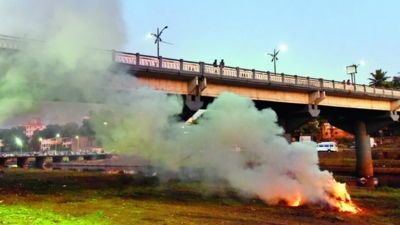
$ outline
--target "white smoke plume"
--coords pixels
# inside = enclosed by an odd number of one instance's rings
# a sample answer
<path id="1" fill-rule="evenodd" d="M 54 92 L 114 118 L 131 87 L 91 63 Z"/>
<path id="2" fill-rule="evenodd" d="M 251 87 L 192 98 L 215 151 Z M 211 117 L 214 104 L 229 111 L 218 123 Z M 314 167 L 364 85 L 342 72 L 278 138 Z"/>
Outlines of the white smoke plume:
<path id="1" fill-rule="evenodd" d="M 57 101 L 99 103 L 110 110 L 122 121 L 106 127 L 94 127 L 106 148 L 118 150 L 123 153 L 136 154 L 151 160 L 153 164 L 169 170 L 177 170 L 181 167 L 203 168 L 212 176 L 225 179 L 235 188 L 245 194 L 257 195 L 266 202 L 275 204 L 281 199 L 291 203 L 301 197 L 301 202 L 321 203 L 335 205 L 335 201 L 331 196 L 337 197 L 337 186 L 330 173 L 318 169 L 318 157 L 313 144 L 304 144 L 296 143 L 289 145 L 281 135 L 284 130 L 277 125 L 277 116 L 272 109 L 257 110 L 251 99 L 230 93 L 222 93 L 209 107 L 198 125 L 187 126 L 173 118 L 182 111 L 183 102 L 180 96 L 171 96 L 143 85 L 135 78 L 127 74 L 110 72 L 111 54 L 95 55 L 89 47 L 107 49 L 123 49 L 126 38 L 119 1 L 106 0 L 66 1 L 54 1 L 48 0 L 24 1 L 20 0 L 8 1 L 2 0 L 0 4 L 0 19 L 5 22 L 0 24 L 0 30 L 8 34 L 21 36 L 26 34 L 30 37 L 45 41 L 38 50 L 29 47 L 15 54 L 3 53 L 0 57 L 0 122 L 14 115 L 38 110 L 38 104 L 48 101 Z M 118 86 L 130 85 L 137 86 L 128 92 L 110 92 L 106 90 L 111 81 Z M 237 145 L 244 150 L 240 152 L 234 151 Z"/>

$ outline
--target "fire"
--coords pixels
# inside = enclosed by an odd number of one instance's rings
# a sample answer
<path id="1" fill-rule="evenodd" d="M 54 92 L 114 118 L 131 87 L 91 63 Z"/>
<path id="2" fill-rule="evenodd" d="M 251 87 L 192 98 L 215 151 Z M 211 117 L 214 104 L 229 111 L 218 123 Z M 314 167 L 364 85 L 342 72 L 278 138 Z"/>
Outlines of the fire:
<path id="1" fill-rule="evenodd" d="M 334 188 L 332 191 L 333 198 L 335 198 L 334 205 L 340 212 L 350 212 L 354 214 L 359 212 L 361 211 L 351 200 L 350 196 L 347 191 L 346 186 L 347 185 L 343 183 L 339 183 L 335 181 L 333 186 Z M 300 204 L 301 200 L 301 196 L 298 196 L 296 200 L 297 201 L 291 202 L 293 203 L 288 203 L 289 206 L 294 207 L 298 207 Z"/>
<path id="2" fill-rule="evenodd" d="M 346 186 L 346 184 L 339 183 L 335 181 L 336 185 L 335 184 L 336 190 L 333 191 L 335 191 L 337 195 L 337 199 L 336 206 L 340 212 L 350 212 L 354 214 L 362 210 L 358 208 L 351 200 L 350 196 L 347 191 Z"/>
<path id="3" fill-rule="evenodd" d="M 300 205 L 301 197 L 299 196 L 296 201 L 291 204 L 288 204 L 293 207 L 298 207 Z"/>

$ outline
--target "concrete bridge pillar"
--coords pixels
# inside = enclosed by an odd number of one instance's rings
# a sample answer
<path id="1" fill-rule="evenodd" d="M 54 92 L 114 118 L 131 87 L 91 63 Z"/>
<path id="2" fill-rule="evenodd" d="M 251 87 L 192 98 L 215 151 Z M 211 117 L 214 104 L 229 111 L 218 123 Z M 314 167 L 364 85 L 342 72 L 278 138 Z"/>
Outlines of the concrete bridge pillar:
<path id="1" fill-rule="evenodd" d="M 370 142 L 370 137 L 367 133 L 367 127 L 365 122 L 361 121 L 356 121 L 354 124 L 354 128 L 356 155 L 357 160 L 356 165 L 357 176 L 373 176 L 373 171 L 372 156 Z"/>
<path id="2" fill-rule="evenodd" d="M 17 166 L 20 168 L 24 168 L 28 163 L 28 158 L 26 157 L 18 157 L 17 160 Z"/>
<path id="3" fill-rule="evenodd" d="M 44 166 L 46 162 L 46 157 L 44 156 L 38 156 L 36 157 L 35 158 L 35 167 L 39 169 L 44 169 Z"/>
<path id="4" fill-rule="evenodd" d="M 95 159 L 95 155 L 85 155 L 83 156 L 84 160 L 91 160 Z"/>
<path id="5" fill-rule="evenodd" d="M 55 156 L 51 157 L 53 158 L 53 163 L 58 163 L 63 162 L 63 156 Z"/>
<path id="6" fill-rule="evenodd" d="M 77 155 L 73 155 L 75 156 L 69 156 L 69 161 L 75 161 L 79 160 L 79 156 Z"/>
<path id="7" fill-rule="evenodd" d="M 0 158 L 0 167 L 6 167 L 7 165 L 7 160 L 9 159 L 5 158 Z"/>

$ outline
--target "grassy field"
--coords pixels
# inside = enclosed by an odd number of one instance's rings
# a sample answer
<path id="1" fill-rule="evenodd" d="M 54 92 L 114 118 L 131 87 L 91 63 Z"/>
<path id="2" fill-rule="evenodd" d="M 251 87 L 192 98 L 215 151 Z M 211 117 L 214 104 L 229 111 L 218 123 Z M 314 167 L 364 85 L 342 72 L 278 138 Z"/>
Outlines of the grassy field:
<path id="1" fill-rule="evenodd" d="M 34 170 L 14 169 L 5 169 L 5 173 L 0 173 L 0 224 L 333 224 L 345 224 L 349 223 L 360 224 L 400 224 L 400 189 L 383 188 L 372 190 L 349 188 L 353 201 L 363 210 L 360 214 L 341 213 L 329 208 L 324 208 L 320 206 L 308 205 L 294 208 L 283 205 L 267 205 L 257 198 L 242 198 L 237 195 L 236 191 L 223 182 L 213 183 L 184 182 L 172 181 L 160 183 L 156 177 L 145 177 L 140 175 L 112 174 Z"/>

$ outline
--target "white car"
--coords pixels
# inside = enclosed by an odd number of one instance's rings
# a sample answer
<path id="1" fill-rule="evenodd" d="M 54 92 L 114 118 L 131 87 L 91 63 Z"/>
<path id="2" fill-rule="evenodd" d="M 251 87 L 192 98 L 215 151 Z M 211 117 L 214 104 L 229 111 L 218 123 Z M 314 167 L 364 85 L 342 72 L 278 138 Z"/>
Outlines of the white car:
<path id="1" fill-rule="evenodd" d="M 318 151 L 336 152 L 338 151 L 338 145 L 334 142 L 320 142 L 322 143 L 318 143 L 316 149 Z"/>

